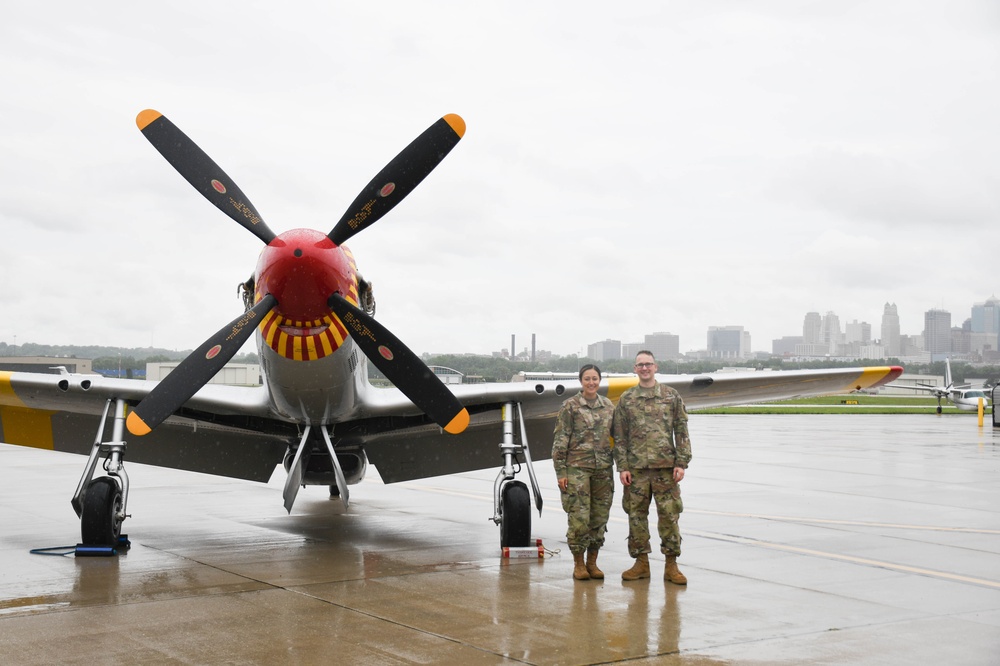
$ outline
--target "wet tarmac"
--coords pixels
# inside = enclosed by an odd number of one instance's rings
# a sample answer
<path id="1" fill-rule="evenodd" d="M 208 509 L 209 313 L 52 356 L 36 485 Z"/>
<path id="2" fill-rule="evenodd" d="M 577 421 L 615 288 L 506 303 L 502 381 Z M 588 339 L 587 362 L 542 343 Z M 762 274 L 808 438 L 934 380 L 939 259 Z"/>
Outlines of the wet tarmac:
<path id="1" fill-rule="evenodd" d="M 551 553 L 543 559 L 501 559 L 498 528 L 491 522 L 494 470 L 384 486 L 374 473 L 353 489 L 347 510 L 316 486 L 303 490 L 290 517 L 282 508 L 280 477 L 265 485 L 130 464 L 132 489 L 126 526 L 133 548 L 115 559 L 31 555 L 30 549 L 76 544 L 80 529 L 69 502 L 83 467 L 83 457 L 0 445 L 0 661 L 27 664 L 119 662 L 158 664 L 352 663 L 361 664 L 483 663 L 586 664 L 625 661 L 637 664 L 1000 664 L 1000 434 L 971 417 L 933 415 L 695 416 L 691 419 L 694 459 L 684 484 L 684 552 L 679 564 L 691 582 L 685 589 L 662 581 L 663 555 L 652 555 L 653 579 L 624 584 L 619 574 L 632 564 L 625 547 L 627 527 L 617 499 L 600 563 L 608 577 L 603 581 L 572 581 L 572 559 L 565 544 L 565 521 L 550 463 L 536 464 L 546 506 L 532 529 Z"/>

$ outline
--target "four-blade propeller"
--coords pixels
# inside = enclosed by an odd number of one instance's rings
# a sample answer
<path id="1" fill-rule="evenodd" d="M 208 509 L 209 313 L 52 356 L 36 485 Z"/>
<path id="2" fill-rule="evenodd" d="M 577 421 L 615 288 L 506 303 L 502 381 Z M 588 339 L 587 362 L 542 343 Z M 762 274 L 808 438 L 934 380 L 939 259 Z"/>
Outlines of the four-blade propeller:
<path id="1" fill-rule="evenodd" d="M 469 413 L 421 360 L 387 329 L 338 294 L 331 294 L 328 304 L 361 349 L 398 389 L 448 433 L 461 433 L 469 423 Z M 465 123 L 458 115 L 445 116 L 429 127 L 382 169 L 362 191 L 328 235 L 335 248 L 382 217 L 416 187 L 442 160 L 464 135 Z M 253 307 L 220 330 L 193 352 L 137 405 L 127 418 L 127 427 L 133 435 L 144 435 L 174 413 L 217 373 L 239 350 L 268 312 L 281 304 L 275 296 L 268 293 Z M 141 132 L 181 175 L 218 208 L 269 245 L 278 238 L 238 187 L 213 160 L 168 119 L 157 111 L 144 110 L 135 119 Z"/>

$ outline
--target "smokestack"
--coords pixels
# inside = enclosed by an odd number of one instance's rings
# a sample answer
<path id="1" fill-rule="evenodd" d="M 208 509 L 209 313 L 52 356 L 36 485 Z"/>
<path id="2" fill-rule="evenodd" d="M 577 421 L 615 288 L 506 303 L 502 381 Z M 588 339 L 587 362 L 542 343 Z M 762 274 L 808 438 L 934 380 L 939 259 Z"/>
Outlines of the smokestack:
<path id="1" fill-rule="evenodd" d="M 511 338 L 510 353 L 511 359 L 515 358 L 516 354 L 515 341 L 515 335 L 513 334 L 512 333 Z"/>
<path id="2" fill-rule="evenodd" d="M 535 363 L 536 357 L 536 334 L 533 333 L 531 339 L 532 340 L 531 345 L 531 361 Z"/>

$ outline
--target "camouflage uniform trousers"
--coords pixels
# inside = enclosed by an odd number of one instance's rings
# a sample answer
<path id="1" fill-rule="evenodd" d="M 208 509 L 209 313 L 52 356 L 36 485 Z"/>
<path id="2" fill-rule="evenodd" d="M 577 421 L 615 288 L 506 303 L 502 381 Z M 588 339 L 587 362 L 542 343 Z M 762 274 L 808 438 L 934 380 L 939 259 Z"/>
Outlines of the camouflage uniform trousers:
<path id="1" fill-rule="evenodd" d="M 634 558 L 643 553 L 651 553 L 648 516 L 651 500 L 655 500 L 658 519 L 658 529 L 661 553 L 668 556 L 679 556 L 681 552 L 681 537 L 678 522 L 680 514 L 683 510 L 680 487 L 673 479 L 673 468 L 662 468 L 658 469 L 632 469 L 632 484 L 625 487 L 622 502 L 622 506 L 629 519 L 629 530 L 628 545 L 629 555 Z"/>
<path id="2" fill-rule="evenodd" d="M 571 552 L 576 554 L 585 552 L 589 548 L 598 549 L 603 546 L 606 528 L 610 515 L 614 491 L 613 468 L 591 469 L 569 467 L 567 471 L 568 485 L 567 490 L 561 493 L 562 504 L 568 519 L 567 541 Z"/>

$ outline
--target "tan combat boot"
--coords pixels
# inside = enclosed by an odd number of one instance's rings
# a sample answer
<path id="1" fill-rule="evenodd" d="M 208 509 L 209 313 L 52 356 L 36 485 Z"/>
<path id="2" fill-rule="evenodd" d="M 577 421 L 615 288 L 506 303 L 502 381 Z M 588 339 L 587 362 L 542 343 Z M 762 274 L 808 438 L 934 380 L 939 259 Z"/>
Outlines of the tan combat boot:
<path id="1" fill-rule="evenodd" d="M 591 579 L 604 579 L 605 576 L 602 570 L 597 567 L 597 560 L 599 549 L 592 548 L 587 551 L 586 569 Z"/>
<path id="2" fill-rule="evenodd" d="M 628 581 L 637 580 L 650 577 L 650 572 L 648 560 L 648 554 L 642 553 L 637 556 L 634 565 L 628 570 L 622 572 L 622 579 Z"/>
<path id="3" fill-rule="evenodd" d="M 687 579 L 682 572 L 678 569 L 676 561 L 676 556 L 667 556 L 666 561 L 666 566 L 664 572 L 664 580 L 665 580 L 678 585 L 687 585 Z"/>
<path id="4" fill-rule="evenodd" d="M 584 552 L 574 553 L 574 568 L 573 577 L 577 580 L 586 580 L 590 578 L 590 575 L 584 561 Z"/>

